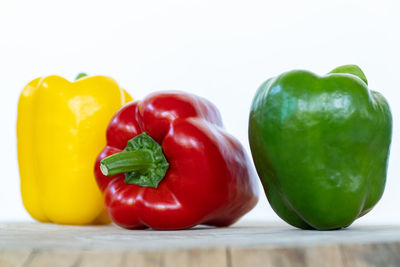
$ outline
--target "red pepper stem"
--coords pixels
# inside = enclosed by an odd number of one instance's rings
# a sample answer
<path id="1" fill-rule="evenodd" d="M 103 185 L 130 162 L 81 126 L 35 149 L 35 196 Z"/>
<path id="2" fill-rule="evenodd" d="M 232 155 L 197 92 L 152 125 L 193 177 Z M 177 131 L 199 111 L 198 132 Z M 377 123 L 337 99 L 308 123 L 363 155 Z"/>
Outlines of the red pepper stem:
<path id="1" fill-rule="evenodd" d="M 131 184 L 147 187 L 157 188 L 160 181 L 164 178 L 169 167 L 168 161 L 163 153 L 162 148 L 156 141 L 144 132 L 127 141 L 124 151 L 110 156 L 104 159 L 100 163 L 100 168 L 103 174 L 109 177 L 117 174 L 124 173 L 125 177 L 124 183 Z"/>
<path id="2" fill-rule="evenodd" d="M 141 171 L 145 170 L 149 168 L 153 165 L 154 161 L 152 157 L 152 153 L 147 150 L 137 150 L 139 151 L 120 152 L 103 159 L 100 164 L 100 169 L 104 175 L 109 177 L 117 174 L 130 172 L 137 171 Z"/>

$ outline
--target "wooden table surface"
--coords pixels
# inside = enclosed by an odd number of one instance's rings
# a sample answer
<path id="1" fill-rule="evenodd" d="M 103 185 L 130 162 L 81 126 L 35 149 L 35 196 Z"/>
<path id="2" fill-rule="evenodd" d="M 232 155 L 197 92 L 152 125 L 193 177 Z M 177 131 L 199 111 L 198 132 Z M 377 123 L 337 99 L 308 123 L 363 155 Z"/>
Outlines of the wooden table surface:
<path id="1" fill-rule="evenodd" d="M 0 266 L 21 266 L 26 267 L 69 266 L 78 267 L 101 266 L 140 267 L 155 266 L 159 267 L 200 266 L 212 267 L 217 266 L 227 267 L 248 266 L 254 267 L 263 266 L 346 266 L 350 267 L 365 266 L 400 266 L 400 226 L 361 226 L 356 224 L 347 229 L 332 231 L 306 231 L 293 228 L 285 224 L 276 224 L 260 223 L 252 225 L 239 224 L 228 228 L 215 228 L 199 227 L 194 229 L 181 231 L 125 230 L 112 225 L 104 226 L 62 226 L 53 224 L 31 223 L 0 223 Z"/>

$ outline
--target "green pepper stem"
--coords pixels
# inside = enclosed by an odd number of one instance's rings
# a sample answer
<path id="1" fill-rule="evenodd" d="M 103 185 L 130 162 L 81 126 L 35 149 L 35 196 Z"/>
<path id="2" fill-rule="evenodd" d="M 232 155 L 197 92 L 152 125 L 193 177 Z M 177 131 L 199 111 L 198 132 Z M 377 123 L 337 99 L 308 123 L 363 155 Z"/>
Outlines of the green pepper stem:
<path id="1" fill-rule="evenodd" d="M 363 81 L 368 85 L 368 82 L 366 77 L 362 70 L 356 65 L 345 65 L 336 68 L 330 72 L 328 73 L 345 73 L 354 75 L 361 79 Z"/>
<path id="2" fill-rule="evenodd" d="M 114 154 L 108 157 L 103 159 L 100 164 L 100 168 L 103 174 L 108 177 L 112 176 L 117 174 L 144 170 L 150 168 L 154 163 L 151 152 L 146 150 L 138 150 L 136 151 L 122 152 Z"/>

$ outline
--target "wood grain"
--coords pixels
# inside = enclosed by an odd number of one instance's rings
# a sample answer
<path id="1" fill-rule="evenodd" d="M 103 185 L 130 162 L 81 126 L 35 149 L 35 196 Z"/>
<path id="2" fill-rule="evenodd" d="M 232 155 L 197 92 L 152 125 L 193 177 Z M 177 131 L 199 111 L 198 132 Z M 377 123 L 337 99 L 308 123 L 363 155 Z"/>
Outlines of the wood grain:
<path id="1" fill-rule="evenodd" d="M 0 227 L 0 267 L 42 267 L 53 266 L 90 267 L 114 266 L 121 267 L 200 267 L 281 266 L 332 267 L 337 266 L 353 267 L 374 266 L 400 266 L 400 226 L 358 226 L 344 230 L 323 232 L 298 230 L 283 224 L 275 225 L 239 225 L 228 228 L 211 228 L 203 227 L 182 231 L 154 231 L 150 230 L 130 231 L 113 226 L 62 226 L 51 224 L 29 223 L 2 223 Z"/>
<path id="2" fill-rule="evenodd" d="M 26 261 L 23 266 L 30 267 L 52 267 L 56 266 L 61 267 L 65 267 L 74 266 L 79 259 L 80 253 L 76 251 L 33 251 Z"/>
<path id="3" fill-rule="evenodd" d="M 23 266 L 24 262 L 25 263 L 32 252 L 31 250 L 19 250 L 13 251 L 15 250 L 11 251 L 0 251 L 0 266 L 3 267 Z"/>

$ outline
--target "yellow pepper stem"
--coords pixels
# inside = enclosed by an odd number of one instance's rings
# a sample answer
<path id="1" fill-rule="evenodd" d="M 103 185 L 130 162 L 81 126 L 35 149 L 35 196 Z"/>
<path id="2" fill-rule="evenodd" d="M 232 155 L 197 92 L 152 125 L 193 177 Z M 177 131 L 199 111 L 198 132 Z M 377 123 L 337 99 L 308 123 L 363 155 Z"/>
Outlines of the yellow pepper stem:
<path id="1" fill-rule="evenodd" d="M 75 81 L 76 81 L 84 77 L 89 76 L 87 74 L 82 72 L 83 73 L 80 73 L 76 76 Z"/>

